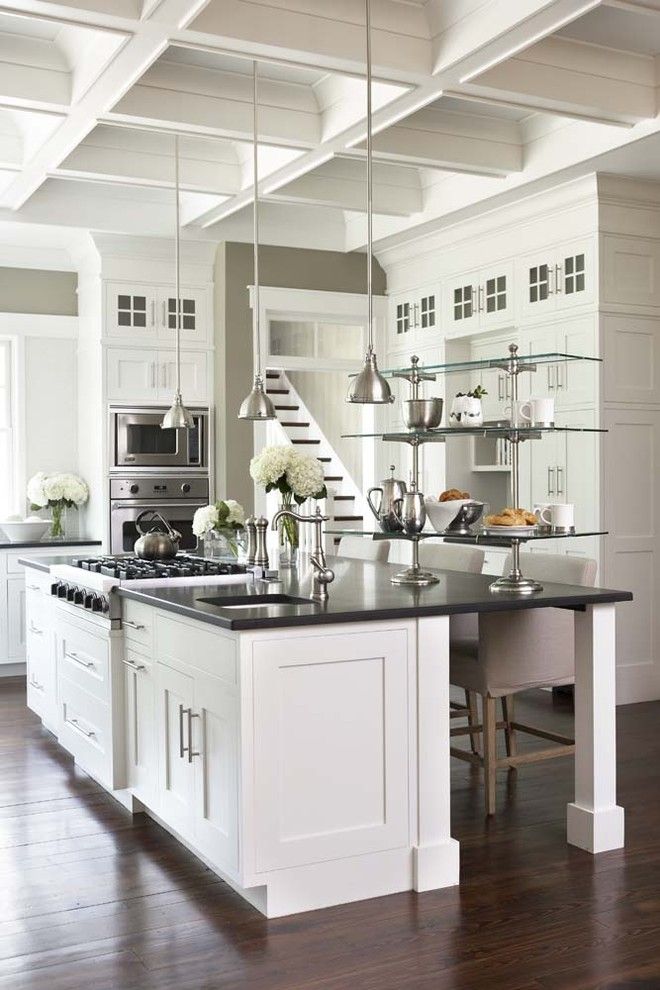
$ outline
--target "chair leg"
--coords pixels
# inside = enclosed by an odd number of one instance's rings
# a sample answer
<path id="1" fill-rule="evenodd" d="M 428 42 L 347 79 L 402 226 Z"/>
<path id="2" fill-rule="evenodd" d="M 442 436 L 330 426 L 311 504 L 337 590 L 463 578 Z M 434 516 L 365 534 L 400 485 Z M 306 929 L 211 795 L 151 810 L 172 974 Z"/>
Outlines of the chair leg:
<path id="1" fill-rule="evenodd" d="M 496 775 L 497 769 L 496 700 L 489 696 L 483 696 L 484 755 L 483 756 L 486 816 L 494 815 L 496 811 Z"/>
<path id="2" fill-rule="evenodd" d="M 504 696 L 501 698 L 503 718 L 505 725 L 505 738 L 506 752 L 507 756 L 513 756 L 517 755 L 517 742 L 515 733 L 515 729 L 512 725 L 514 718 L 514 698 L 512 694 L 511 696 Z"/>
<path id="3" fill-rule="evenodd" d="M 472 727 L 479 724 L 479 719 L 477 699 L 477 694 L 473 691 L 465 690 L 465 696 L 468 713 L 468 726 Z M 480 742 L 481 732 L 476 733 L 470 733 L 470 743 L 472 753 L 479 755 L 480 751 Z"/>

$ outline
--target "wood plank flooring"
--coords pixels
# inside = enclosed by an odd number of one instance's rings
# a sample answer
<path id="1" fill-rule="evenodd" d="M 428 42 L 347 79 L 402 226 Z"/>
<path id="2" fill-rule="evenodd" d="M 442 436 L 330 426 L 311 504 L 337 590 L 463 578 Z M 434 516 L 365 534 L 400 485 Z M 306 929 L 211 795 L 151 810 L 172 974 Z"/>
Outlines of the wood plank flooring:
<path id="1" fill-rule="evenodd" d="M 625 990 L 660 989 L 660 702 L 619 709 L 619 797 L 627 812 L 627 850 L 593 857 L 564 844 L 565 805 L 572 797 L 572 761 L 567 759 L 502 775 L 498 787 L 499 816 L 487 824 L 478 773 L 458 761 L 453 771 L 454 835 L 462 842 L 462 887 L 419 895 L 408 893 L 273 921 L 263 919 L 147 816 L 131 817 L 79 770 L 25 707 L 23 682 L 0 680 L 0 990 L 354 990 Z M 520 716 L 570 732 L 571 716 L 546 692 L 534 692 L 519 705 Z"/>

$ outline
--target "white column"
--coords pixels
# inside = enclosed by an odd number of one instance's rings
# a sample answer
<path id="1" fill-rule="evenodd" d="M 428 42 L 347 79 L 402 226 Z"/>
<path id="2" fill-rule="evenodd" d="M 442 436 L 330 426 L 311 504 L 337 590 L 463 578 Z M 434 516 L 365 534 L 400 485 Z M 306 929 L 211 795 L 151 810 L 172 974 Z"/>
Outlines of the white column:
<path id="1" fill-rule="evenodd" d="M 588 606 L 584 612 L 575 611 L 575 731 L 576 745 L 575 768 L 575 801 L 567 807 L 567 842 L 594 853 L 620 848 L 624 846 L 624 809 L 616 805 L 616 724 L 615 605 Z"/>
<path id="2" fill-rule="evenodd" d="M 459 884 L 459 843 L 450 836 L 451 791 L 450 782 L 449 653 L 449 616 L 418 619 L 417 670 L 417 781 L 418 832 L 414 853 L 414 890 L 423 891 Z"/>

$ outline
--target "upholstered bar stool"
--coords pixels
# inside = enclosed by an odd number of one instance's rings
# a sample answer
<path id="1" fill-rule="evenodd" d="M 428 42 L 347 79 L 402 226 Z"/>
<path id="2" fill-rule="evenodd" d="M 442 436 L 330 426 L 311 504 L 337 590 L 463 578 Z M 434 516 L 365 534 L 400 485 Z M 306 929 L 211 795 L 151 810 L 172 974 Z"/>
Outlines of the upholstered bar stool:
<path id="1" fill-rule="evenodd" d="M 420 565 L 425 568 L 468 572 L 473 573 L 482 573 L 485 557 L 485 551 L 477 547 L 445 543 L 432 543 L 428 541 L 420 541 L 419 550 Z"/>
<path id="2" fill-rule="evenodd" d="M 468 726 L 452 728 L 452 735 L 471 734 L 472 753 L 451 747 L 452 756 L 483 767 L 485 779 L 485 802 L 487 816 L 496 811 L 496 775 L 498 769 L 515 769 L 519 766 L 575 753 L 574 740 L 562 735 L 515 721 L 513 710 L 513 695 L 532 688 L 556 686 L 574 683 L 574 627 L 572 611 L 544 608 L 453 617 L 450 624 L 450 683 L 466 690 L 468 699 Z M 590 586 L 595 584 L 597 562 L 585 558 L 545 554 L 521 554 L 521 563 L 524 574 L 538 581 Z M 555 743 L 553 747 L 517 754 L 516 731 L 527 733 Z M 497 729 L 504 729 L 507 756 L 497 758 Z M 478 723 L 476 695 L 482 698 L 482 723 Z M 497 722 L 496 703 L 500 698 L 502 707 L 502 722 Z M 483 756 L 479 752 L 479 740 L 483 732 Z"/>
<path id="3" fill-rule="evenodd" d="M 368 561 L 373 561 L 384 563 L 388 560 L 390 549 L 390 542 L 386 540 L 371 540 L 365 537 L 355 536 L 343 536 L 340 540 L 337 550 L 337 556 L 341 556 Z"/>

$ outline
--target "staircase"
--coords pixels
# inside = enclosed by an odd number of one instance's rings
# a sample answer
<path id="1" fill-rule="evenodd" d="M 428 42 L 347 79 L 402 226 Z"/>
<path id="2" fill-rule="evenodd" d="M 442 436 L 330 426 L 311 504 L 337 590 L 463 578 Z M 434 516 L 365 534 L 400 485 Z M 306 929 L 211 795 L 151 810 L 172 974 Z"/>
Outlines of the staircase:
<path id="1" fill-rule="evenodd" d="M 310 414 L 284 371 L 271 370 L 266 372 L 266 392 L 274 403 L 279 425 L 291 444 L 319 459 L 324 467 L 324 476 L 328 494 L 325 512 L 330 518 L 327 528 L 363 530 L 365 502 L 362 494 L 317 423 Z M 334 544 L 338 543 L 339 537 L 334 537 Z"/>

